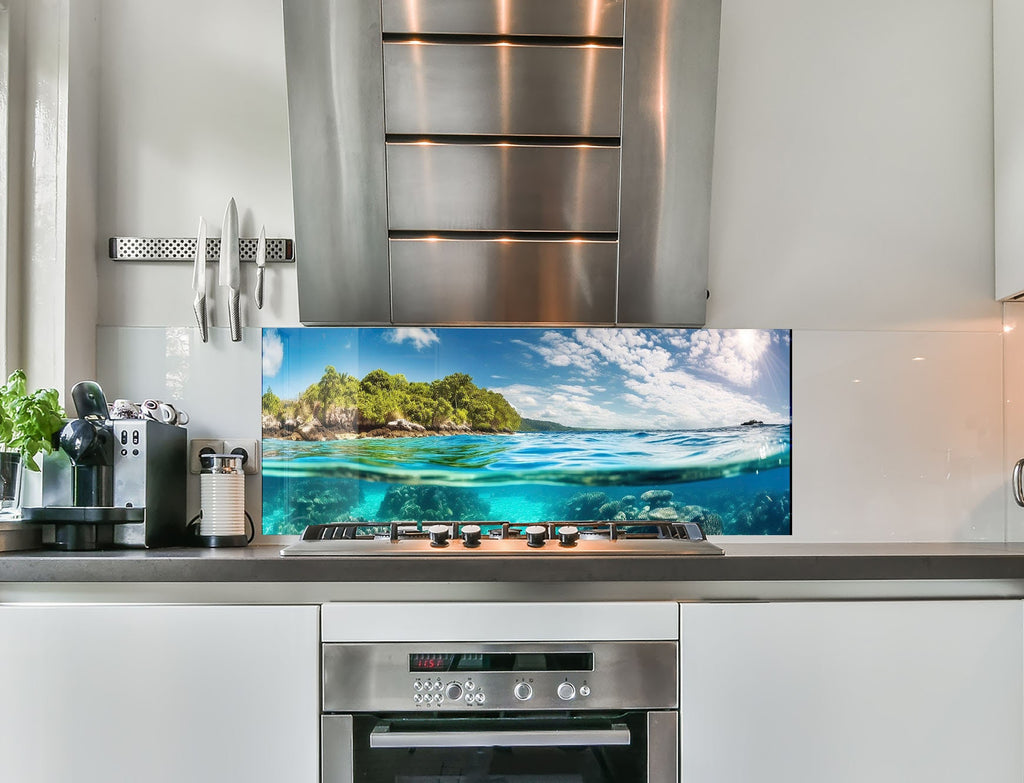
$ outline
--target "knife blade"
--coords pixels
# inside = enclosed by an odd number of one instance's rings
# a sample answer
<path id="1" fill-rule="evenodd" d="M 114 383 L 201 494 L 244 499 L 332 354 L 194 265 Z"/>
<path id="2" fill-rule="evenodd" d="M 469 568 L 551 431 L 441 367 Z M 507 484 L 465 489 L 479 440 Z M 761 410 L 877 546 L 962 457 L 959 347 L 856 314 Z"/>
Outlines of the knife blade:
<path id="1" fill-rule="evenodd" d="M 204 217 L 200 217 L 197 239 L 197 245 L 194 263 L 192 286 L 195 293 L 193 306 L 202 342 L 208 342 L 208 325 L 206 303 L 206 247 L 207 225 Z"/>
<path id="2" fill-rule="evenodd" d="M 223 223 L 219 263 L 219 284 L 229 289 L 229 322 L 232 341 L 241 341 L 240 315 L 239 303 L 240 289 L 238 218 L 235 200 L 231 198 L 228 203 Z"/>
<path id="3" fill-rule="evenodd" d="M 261 226 L 260 234 L 258 238 L 255 261 L 256 265 L 256 285 L 254 295 L 254 299 L 257 309 L 262 309 L 264 294 L 264 281 L 266 257 L 266 237 L 265 226 Z"/>

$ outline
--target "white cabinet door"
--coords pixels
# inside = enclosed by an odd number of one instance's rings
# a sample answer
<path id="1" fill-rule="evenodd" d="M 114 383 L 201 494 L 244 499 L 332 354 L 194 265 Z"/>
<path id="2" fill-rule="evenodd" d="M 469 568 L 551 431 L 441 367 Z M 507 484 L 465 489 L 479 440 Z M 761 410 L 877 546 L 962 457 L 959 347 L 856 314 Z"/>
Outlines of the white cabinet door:
<path id="1" fill-rule="evenodd" d="M 688 605 L 681 606 L 681 714 L 683 783 L 966 783 L 1019 783 L 1022 779 L 1022 669 L 1024 665 L 1024 618 L 1019 600 Z"/>
<path id="2" fill-rule="evenodd" d="M 319 712 L 318 685 L 318 607 L 287 606 L 64 606 L 0 606 L 0 780 L 22 783 L 224 783 L 317 783 Z"/>
<path id="3" fill-rule="evenodd" d="M 999 299 L 1014 297 L 1024 291 L 1024 222 L 1020 219 L 1024 208 L 1024 32 L 1024 0 L 993 0 L 993 45 L 994 167 L 995 296 Z"/>

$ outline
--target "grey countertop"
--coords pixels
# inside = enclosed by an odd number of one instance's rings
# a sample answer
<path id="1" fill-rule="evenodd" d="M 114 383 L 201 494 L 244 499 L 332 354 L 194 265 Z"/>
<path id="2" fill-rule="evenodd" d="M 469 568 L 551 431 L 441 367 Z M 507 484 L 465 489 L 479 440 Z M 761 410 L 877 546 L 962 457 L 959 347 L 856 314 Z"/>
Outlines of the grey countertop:
<path id="1" fill-rule="evenodd" d="M 468 556 L 459 558 L 423 556 L 280 557 L 280 544 L 209 550 L 184 548 L 90 552 L 26 551 L 0 554 L 0 583 L 66 582 L 87 583 L 249 583 L 355 583 L 476 583 L 491 582 L 514 583 L 683 583 L 806 581 L 823 582 L 878 580 L 1024 581 L 1024 543 L 834 544 L 764 542 L 723 545 L 725 556 L 628 557 L 610 556 L 535 557 L 526 552 L 521 556 Z"/>

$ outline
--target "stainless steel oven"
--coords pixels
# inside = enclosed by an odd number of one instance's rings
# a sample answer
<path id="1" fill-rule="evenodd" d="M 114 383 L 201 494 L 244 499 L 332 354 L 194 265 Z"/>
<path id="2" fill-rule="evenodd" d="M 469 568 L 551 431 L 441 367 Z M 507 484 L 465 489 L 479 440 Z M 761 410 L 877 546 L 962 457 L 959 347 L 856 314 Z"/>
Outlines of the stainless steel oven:
<path id="1" fill-rule="evenodd" d="M 677 783 L 678 777 L 679 719 L 678 714 L 678 646 L 675 641 L 647 641 L 464 643 L 443 642 L 325 643 L 323 648 L 322 780 L 326 783 Z"/>

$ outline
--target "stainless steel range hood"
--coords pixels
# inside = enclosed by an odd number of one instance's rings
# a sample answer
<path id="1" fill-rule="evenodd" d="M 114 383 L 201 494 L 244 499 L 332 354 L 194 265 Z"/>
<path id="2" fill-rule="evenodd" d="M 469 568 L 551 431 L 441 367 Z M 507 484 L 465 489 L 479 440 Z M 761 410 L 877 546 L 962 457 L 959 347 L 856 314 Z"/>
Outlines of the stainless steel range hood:
<path id="1" fill-rule="evenodd" d="M 307 325 L 511 323 L 702 325 L 705 318 L 709 213 L 721 0 L 284 0 L 284 11 L 300 319 Z"/>

